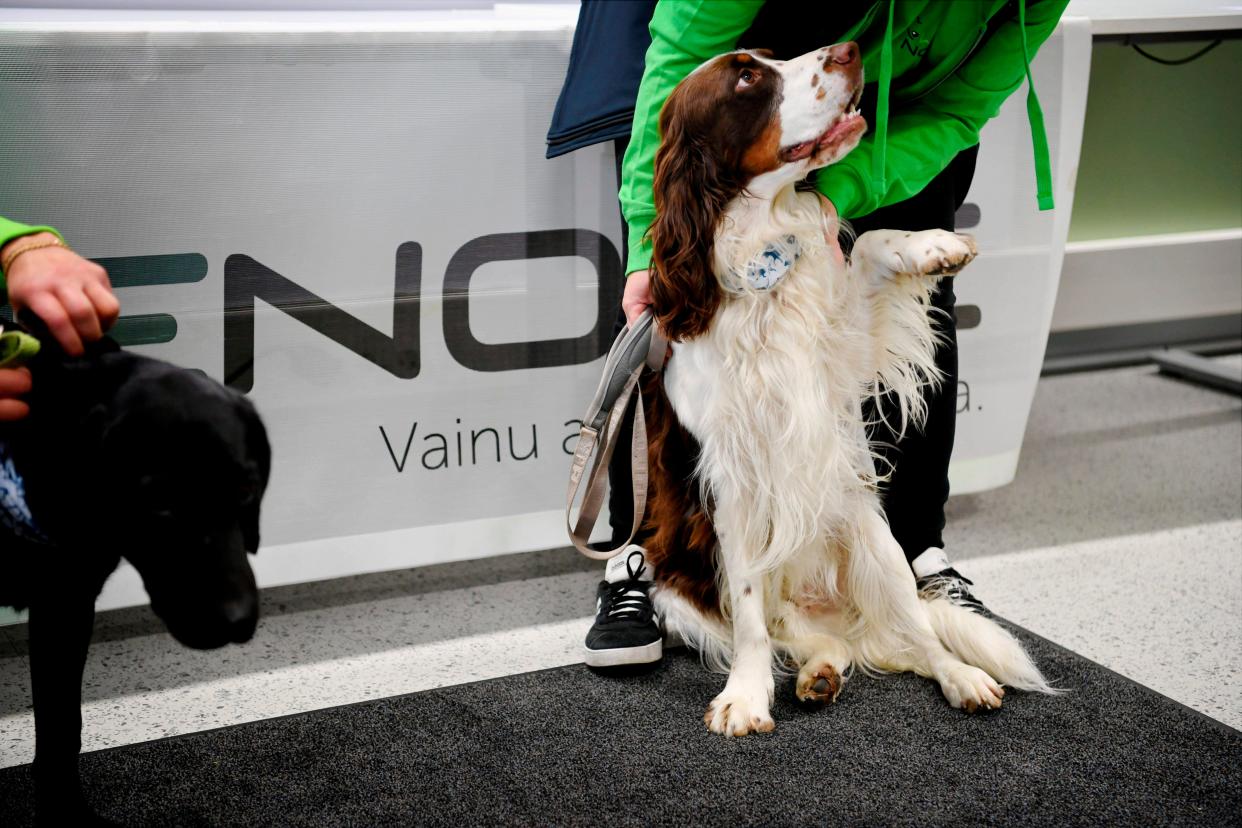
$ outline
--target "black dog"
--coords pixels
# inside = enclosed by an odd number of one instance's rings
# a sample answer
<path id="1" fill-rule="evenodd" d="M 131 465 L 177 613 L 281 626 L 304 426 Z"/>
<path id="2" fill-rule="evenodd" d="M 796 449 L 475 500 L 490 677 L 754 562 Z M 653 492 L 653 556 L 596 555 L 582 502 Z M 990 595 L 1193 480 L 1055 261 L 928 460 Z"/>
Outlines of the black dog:
<path id="1" fill-rule="evenodd" d="M 68 358 L 45 336 L 42 350 L 30 365 L 34 380 L 28 419 L 0 426 L 0 465 L 10 461 L 20 477 L 7 479 L 8 513 L 0 515 L 0 605 L 29 607 L 29 642 L 36 734 L 34 769 L 39 821 L 81 821 L 94 817 L 81 792 L 79 778 L 81 680 L 94 620 L 94 603 L 106 579 L 124 557 L 140 572 L 153 609 L 180 643 L 202 650 L 251 639 L 258 620 L 258 595 L 246 554 L 258 549 L 260 502 L 269 476 L 270 450 L 264 427 L 249 400 L 200 374 L 120 350 L 110 339 L 92 346 L 84 358 Z M 27 524 L 15 523 L 14 516 L 15 479 L 24 481 Z"/>

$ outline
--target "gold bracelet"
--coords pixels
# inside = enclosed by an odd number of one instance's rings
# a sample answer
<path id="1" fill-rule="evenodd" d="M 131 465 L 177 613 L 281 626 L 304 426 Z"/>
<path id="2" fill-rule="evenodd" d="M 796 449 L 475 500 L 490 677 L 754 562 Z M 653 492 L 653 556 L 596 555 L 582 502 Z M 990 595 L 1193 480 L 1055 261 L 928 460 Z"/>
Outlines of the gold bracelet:
<path id="1" fill-rule="evenodd" d="M 7 273 L 11 270 L 12 263 L 21 255 L 34 250 L 52 247 L 61 247 L 65 249 L 69 249 L 67 244 L 56 235 L 50 240 L 22 244 L 19 240 L 15 245 L 16 249 L 11 249 L 9 253 L 0 263 L 0 272 Z"/>

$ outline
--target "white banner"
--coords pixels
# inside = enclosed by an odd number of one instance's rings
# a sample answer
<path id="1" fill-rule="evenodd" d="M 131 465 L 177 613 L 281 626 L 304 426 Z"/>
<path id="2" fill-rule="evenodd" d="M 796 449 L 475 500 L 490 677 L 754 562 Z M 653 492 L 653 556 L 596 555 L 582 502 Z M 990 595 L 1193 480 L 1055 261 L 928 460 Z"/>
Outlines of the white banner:
<path id="1" fill-rule="evenodd" d="M 576 423 L 598 379 L 621 288 L 620 240 L 611 145 L 593 147 L 556 160 L 544 160 L 544 136 L 564 72 L 573 31 L 567 28 L 521 30 L 509 18 L 506 31 L 302 32 L 0 32 L 0 110 L 5 124 L 0 162 L 0 212 L 16 219 L 55 225 L 83 255 L 106 259 L 129 319 L 120 330 L 143 352 L 209 373 L 251 394 L 269 426 L 275 469 L 264 510 L 264 551 L 256 561 L 262 583 L 279 583 L 564 544 L 561 507 Z M 1053 145 L 1058 213 L 1036 214 L 1029 133 L 1020 92 L 986 131 L 971 203 L 978 205 L 981 256 L 958 282 L 959 302 L 981 308 L 979 326 L 962 332 L 962 386 L 955 473 L 958 490 L 996 485 L 1011 479 L 1047 332 L 1072 196 L 1090 42 L 1066 29 L 1041 51 L 1034 70 Z M 102 607 L 144 601 L 135 577 L 128 573 L 108 585 Z"/>

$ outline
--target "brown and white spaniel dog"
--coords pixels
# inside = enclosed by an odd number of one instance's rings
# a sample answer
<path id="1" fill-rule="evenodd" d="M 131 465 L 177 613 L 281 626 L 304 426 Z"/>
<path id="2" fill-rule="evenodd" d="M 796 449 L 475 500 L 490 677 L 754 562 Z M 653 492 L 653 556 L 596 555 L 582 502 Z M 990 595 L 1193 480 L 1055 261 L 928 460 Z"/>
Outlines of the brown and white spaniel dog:
<path id="1" fill-rule="evenodd" d="M 656 575 L 655 605 L 661 617 L 729 679 L 704 716 L 710 730 L 731 736 L 772 730 L 773 669 L 798 669 L 796 694 L 804 702 L 834 701 L 850 669 L 914 673 L 937 680 L 950 705 L 970 711 L 1000 707 L 1005 686 L 1048 692 L 1050 687 L 1016 640 L 993 621 L 937 598 L 919 598 L 912 573 L 886 522 L 876 488 L 880 480 L 861 412 L 864 397 L 891 393 L 903 426 L 917 427 L 924 413 L 922 390 L 938 380 L 927 300 L 940 276 L 956 273 L 976 255 L 972 239 L 944 231 L 864 233 L 846 265 L 826 241 L 838 232 L 815 193 L 795 189 L 811 170 L 836 162 L 855 147 L 867 126 L 856 108 L 863 88 L 858 46 L 844 43 L 781 62 L 760 51 L 739 51 L 714 58 L 695 70 L 673 92 L 659 116 L 663 140 L 656 159 L 651 294 L 658 323 L 674 343 L 665 371 L 647 379 L 651 489 L 643 543 Z"/>

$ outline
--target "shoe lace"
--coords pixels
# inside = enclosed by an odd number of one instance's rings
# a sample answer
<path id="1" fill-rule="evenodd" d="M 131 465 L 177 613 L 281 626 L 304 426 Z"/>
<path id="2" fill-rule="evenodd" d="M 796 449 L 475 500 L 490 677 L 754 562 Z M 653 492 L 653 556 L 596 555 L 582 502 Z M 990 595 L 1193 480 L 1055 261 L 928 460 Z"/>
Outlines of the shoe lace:
<path id="1" fill-rule="evenodd" d="M 917 580 L 921 592 L 928 594 L 940 594 L 954 603 L 983 607 L 983 603 L 971 593 L 968 587 L 973 586 L 973 581 L 962 575 L 954 568 L 950 567 L 933 574 Z"/>
<path id="2" fill-rule="evenodd" d="M 961 587 L 961 585 L 973 586 L 973 581 L 960 574 L 956 569 L 950 567 L 939 574 L 953 586 Z"/>
<path id="3" fill-rule="evenodd" d="M 602 607 L 603 614 L 610 620 L 642 617 L 649 609 L 650 605 L 647 594 L 648 583 L 638 580 L 646 569 L 645 558 L 641 552 L 634 551 L 626 558 L 627 579 L 608 584 Z M 633 567 L 637 557 L 637 570 Z"/>

